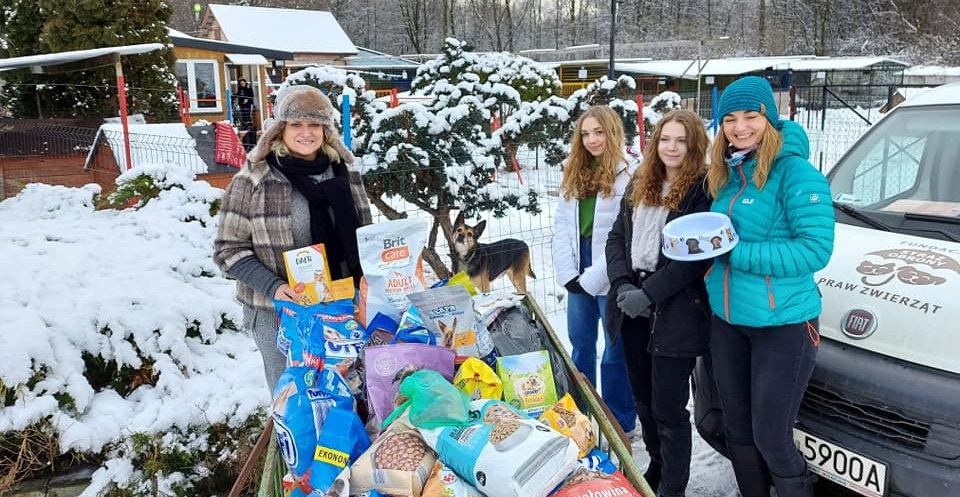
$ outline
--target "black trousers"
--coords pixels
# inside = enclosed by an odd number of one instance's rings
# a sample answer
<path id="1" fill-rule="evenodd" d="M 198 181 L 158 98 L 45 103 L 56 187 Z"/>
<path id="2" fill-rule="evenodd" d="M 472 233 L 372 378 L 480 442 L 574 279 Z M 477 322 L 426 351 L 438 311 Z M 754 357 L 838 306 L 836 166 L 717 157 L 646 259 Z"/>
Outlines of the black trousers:
<path id="1" fill-rule="evenodd" d="M 641 434 L 652 465 L 658 465 L 662 468 L 658 496 L 683 496 L 688 482 L 692 445 L 692 436 L 689 412 L 687 408 L 690 392 L 690 377 L 696 362 L 696 357 L 672 357 L 651 355 L 648 351 L 650 336 L 650 321 L 646 318 L 625 318 L 621 330 L 627 367 L 641 428 Z"/>
<path id="2" fill-rule="evenodd" d="M 818 323 L 816 319 L 801 323 L 759 328 L 731 325 L 714 314 L 711 332 L 711 350 L 715 380 L 722 408 L 727 442 L 731 450 L 731 458 L 742 496 L 769 495 L 769 480 L 800 478 L 806 474 L 806 462 L 797 450 L 793 438 L 793 428 L 803 396 L 815 365 L 817 346 L 819 342 Z"/>

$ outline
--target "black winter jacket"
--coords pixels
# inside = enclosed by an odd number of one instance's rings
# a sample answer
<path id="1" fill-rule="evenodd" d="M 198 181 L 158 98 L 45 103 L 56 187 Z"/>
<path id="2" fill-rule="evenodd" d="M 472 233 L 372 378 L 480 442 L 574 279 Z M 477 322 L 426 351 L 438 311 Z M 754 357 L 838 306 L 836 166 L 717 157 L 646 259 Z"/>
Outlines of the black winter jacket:
<path id="1" fill-rule="evenodd" d="M 651 329 L 648 350 L 652 355 L 679 357 L 692 357 L 705 353 L 709 347 L 710 312 L 703 278 L 713 260 L 683 262 L 670 259 L 660 253 L 655 271 L 651 273 L 639 272 L 632 269 L 631 256 L 631 246 L 633 234 L 633 210 L 627 203 L 632 182 L 621 204 L 621 208 L 608 237 L 605 249 L 608 276 L 612 285 L 606 299 L 605 315 L 607 332 L 615 339 L 622 333 L 631 333 L 630 326 L 637 326 L 648 320 L 627 318 L 616 305 L 617 289 L 625 283 L 631 283 L 643 289 L 655 304 L 649 320 Z M 710 210 L 711 200 L 706 190 L 705 180 L 694 183 L 684 195 L 677 210 L 668 212 L 667 222 L 683 215 Z"/>

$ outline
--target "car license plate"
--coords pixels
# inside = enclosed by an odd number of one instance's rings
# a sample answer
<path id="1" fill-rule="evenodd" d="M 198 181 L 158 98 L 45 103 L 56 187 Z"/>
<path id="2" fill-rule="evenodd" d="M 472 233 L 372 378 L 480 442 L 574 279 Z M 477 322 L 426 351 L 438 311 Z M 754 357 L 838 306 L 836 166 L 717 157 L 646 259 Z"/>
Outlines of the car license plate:
<path id="1" fill-rule="evenodd" d="M 870 459 L 864 456 L 824 440 L 798 429 L 794 429 L 794 438 L 799 450 L 807 461 L 811 471 L 833 482 L 867 497 L 884 497 L 886 493 L 886 474 L 887 468 L 886 464 Z"/>

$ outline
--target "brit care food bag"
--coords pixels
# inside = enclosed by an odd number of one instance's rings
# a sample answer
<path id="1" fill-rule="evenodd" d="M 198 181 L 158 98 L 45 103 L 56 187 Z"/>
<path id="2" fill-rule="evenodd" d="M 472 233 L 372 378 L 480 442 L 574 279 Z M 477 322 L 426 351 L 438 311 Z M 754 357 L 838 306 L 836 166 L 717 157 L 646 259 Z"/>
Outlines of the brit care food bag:
<path id="1" fill-rule="evenodd" d="M 422 291 L 427 288 L 422 269 L 422 253 L 428 236 L 429 222 L 425 219 L 409 218 L 376 223 L 357 228 L 358 247 L 361 266 L 364 274 L 360 284 L 359 312 L 357 317 L 365 327 L 379 312 L 399 322 L 402 313 L 411 306 L 406 294 L 413 292 Z"/>

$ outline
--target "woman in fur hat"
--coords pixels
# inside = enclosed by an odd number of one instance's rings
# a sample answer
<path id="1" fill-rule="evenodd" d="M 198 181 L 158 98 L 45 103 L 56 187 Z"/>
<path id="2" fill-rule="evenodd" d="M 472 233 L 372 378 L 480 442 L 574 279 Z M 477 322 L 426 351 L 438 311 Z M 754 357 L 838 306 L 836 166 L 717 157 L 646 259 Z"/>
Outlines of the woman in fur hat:
<path id="1" fill-rule="evenodd" d="M 285 366 L 285 359 L 276 346 L 277 320 L 274 300 L 298 301 L 301 296 L 288 285 L 282 256 L 283 252 L 318 243 L 325 244 L 332 280 L 351 276 L 357 284 L 361 276 L 356 234 L 357 227 L 371 223 L 370 207 L 359 173 L 351 167 L 356 157 L 346 148 L 334 124 L 334 109 L 329 100 L 319 89 L 306 85 L 285 87 L 278 96 L 273 119 L 268 121 L 256 146 L 248 155 L 248 163 L 230 182 L 222 199 L 218 231 L 214 246 L 214 259 L 226 276 L 237 280 L 236 295 L 243 307 L 243 329 L 251 331 L 263 358 L 266 378 L 271 392 Z"/>

